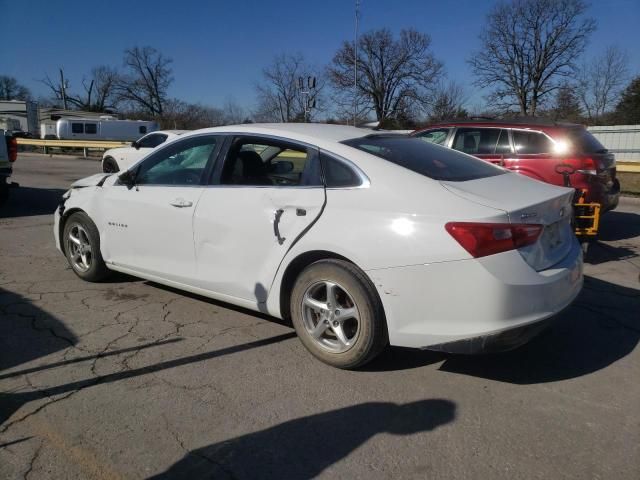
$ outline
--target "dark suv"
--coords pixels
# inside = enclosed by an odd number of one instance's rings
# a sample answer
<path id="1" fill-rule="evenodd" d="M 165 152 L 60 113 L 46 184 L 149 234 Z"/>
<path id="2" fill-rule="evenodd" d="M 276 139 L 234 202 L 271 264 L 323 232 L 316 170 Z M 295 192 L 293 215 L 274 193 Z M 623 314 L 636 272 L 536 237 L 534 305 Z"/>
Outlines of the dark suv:
<path id="1" fill-rule="evenodd" d="M 416 131 L 411 134 L 424 140 L 466 153 L 541 181 L 562 186 L 569 180 L 571 187 L 585 191 L 584 202 L 589 203 L 600 203 L 602 212 L 614 209 L 618 204 L 620 185 L 616 177 L 616 158 L 589 132 L 581 125 L 537 120 L 465 120 L 436 124 Z"/>

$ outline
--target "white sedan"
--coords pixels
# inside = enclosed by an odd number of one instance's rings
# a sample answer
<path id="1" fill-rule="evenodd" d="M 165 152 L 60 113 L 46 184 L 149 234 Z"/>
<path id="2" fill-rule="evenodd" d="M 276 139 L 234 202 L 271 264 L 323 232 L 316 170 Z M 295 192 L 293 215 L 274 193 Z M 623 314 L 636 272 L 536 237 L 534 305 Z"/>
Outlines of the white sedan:
<path id="1" fill-rule="evenodd" d="M 102 170 L 106 173 L 113 173 L 126 170 L 135 163 L 141 159 L 156 147 L 166 142 L 174 139 L 188 130 L 164 130 L 162 131 L 155 131 L 145 135 L 132 143 L 130 146 L 118 147 L 105 151 L 102 158 Z"/>
<path id="2" fill-rule="evenodd" d="M 96 174 L 72 185 L 55 214 L 54 240 L 78 276 L 88 281 L 99 281 L 115 270 L 290 320 L 305 347 L 323 362 L 342 368 L 355 368 L 373 359 L 387 344 L 465 353 L 513 348 L 527 341 L 578 295 L 582 286 L 582 252 L 571 228 L 572 190 L 535 181 L 463 154 L 418 139 L 344 126 L 303 124 L 229 126 L 198 130 L 170 141 L 120 175 Z"/>

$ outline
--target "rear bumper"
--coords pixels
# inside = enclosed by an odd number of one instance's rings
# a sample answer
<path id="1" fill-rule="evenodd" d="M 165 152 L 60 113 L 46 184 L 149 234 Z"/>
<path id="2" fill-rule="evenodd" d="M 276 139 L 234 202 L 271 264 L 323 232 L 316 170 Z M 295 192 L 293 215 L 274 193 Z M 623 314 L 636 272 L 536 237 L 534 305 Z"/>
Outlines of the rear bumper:
<path id="1" fill-rule="evenodd" d="M 552 322 L 554 316 L 571 304 L 581 290 L 583 282 L 583 260 L 580 245 L 574 237 L 570 251 L 562 261 L 545 271 L 535 272 L 516 250 L 483 258 L 371 271 L 367 272 L 377 288 L 386 312 L 390 343 L 399 346 L 471 353 L 491 349 L 503 350 L 517 347 L 539 332 L 542 327 L 539 323 L 548 319 Z"/>

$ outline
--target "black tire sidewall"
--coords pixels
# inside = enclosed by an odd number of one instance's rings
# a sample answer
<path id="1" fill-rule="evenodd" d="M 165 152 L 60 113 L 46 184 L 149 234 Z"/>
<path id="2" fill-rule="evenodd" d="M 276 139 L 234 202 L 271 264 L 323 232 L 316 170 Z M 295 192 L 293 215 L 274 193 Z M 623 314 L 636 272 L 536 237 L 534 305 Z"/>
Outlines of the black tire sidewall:
<path id="1" fill-rule="evenodd" d="M 100 240 L 99 233 L 95 225 L 88 215 L 83 212 L 75 212 L 69 216 L 65 222 L 61 242 L 63 242 L 65 253 L 70 266 L 76 275 L 84 280 L 92 282 L 97 282 L 105 278 L 109 272 L 103 260 L 100 250 Z M 90 268 L 85 272 L 78 271 L 74 268 L 67 243 L 69 232 L 74 224 L 78 224 L 82 226 L 87 233 L 91 246 L 92 260 Z"/>
<path id="2" fill-rule="evenodd" d="M 387 343 L 386 332 L 386 323 L 381 305 L 373 286 L 366 278 L 365 274 L 352 264 L 337 260 L 323 260 L 315 263 L 306 268 L 297 279 L 292 292 L 290 309 L 293 324 L 298 336 L 303 344 L 315 357 L 328 364 L 340 368 L 347 369 L 356 368 L 363 365 L 373 359 Z M 347 291 L 357 306 L 360 319 L 358 337 L 353 347 L 342 353 L 334 353 L 324 349 L 316 342 L 306 330 L 302 316 L 302 300 L 305 292 L 311 285 L 324 281 L 329 281 L 337 283 Z"/>

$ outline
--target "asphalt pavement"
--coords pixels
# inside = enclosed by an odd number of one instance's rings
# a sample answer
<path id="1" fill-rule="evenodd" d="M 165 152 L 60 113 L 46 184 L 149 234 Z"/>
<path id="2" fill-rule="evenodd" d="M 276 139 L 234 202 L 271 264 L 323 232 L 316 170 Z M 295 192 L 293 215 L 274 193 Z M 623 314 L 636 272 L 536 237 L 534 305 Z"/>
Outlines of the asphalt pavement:
<path id="1" fill-rule="evenodd" d="M 625 479 L 640 479 L 640 200 L 623 199 L 618 209 L 604 217 L 600 241 L 590 249 L 585 270 L 585 288 L 577 300 L 544 334 L 518 350 L 498 355 L 473 357 L 391 348 L 361 371 L 341 371 L 322 364 L 307 353 L 288 325 L 277 319 L 131 277 L 117 275 L 109 283 L 91 284 L 78 280 L 54 246 L 52 234 L 53 210 L 71 181 L 99 171 L 98 161 L 22 154 L 15 165 L 14 181 L 21 183 L 0 211 L 0 478 L 63 479 L 210 478 L 220 479 L 273 478 L 277 479 L 330 478 Z"/>

